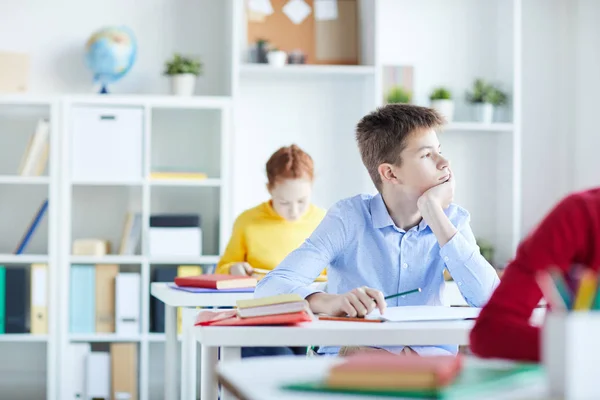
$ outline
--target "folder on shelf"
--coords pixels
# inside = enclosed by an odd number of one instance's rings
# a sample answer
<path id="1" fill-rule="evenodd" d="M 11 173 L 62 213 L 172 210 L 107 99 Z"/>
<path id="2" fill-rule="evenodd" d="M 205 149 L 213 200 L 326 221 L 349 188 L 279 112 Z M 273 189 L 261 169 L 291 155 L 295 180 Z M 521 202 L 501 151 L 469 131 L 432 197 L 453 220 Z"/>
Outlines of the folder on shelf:
<path id="1" fill-rule="evenodd" d="M 5 306 L 6 296 L 5 292 L 6 284 L 6 269 L 4 266 L 0 266 L 0 334 L 5 333 Z"/>
<path id="2" fill-rule="evenodd" d="M 95 331 L 99 333 L 110 333 L 115 332 L 115 281 L 116 277 L 119 272 L 119 265 L 96 265 L 95 270 L 96 305 L 95 326 Z"/>
<path id="3" fill-rule="evenodd" d="M 85 389 L 86 399 L 110 399 L 112 398 L 110 394 L 111 390 L 110 383 L 111 372 L 110 355 L 108 352 L 93 352 L 88 353 L 86 360 Z"/>
<path id="4" fill-rule="evenodd" d="M 111 369 L 111 399 L 122 399 L 137 400 L 138 376 L 138 350 L 137 343 L 111 343 L 110 347 Z"/>
<path id="5" fill-rule="evenodd" d="M 95 318 L 96 307 L 95 303 L 96 299 L 95 290 L 95 265 L 81 265 L 73 264 L 70 270 L 70 292 L 69 307 L 70 333 L 95 333 Z"/>
<path id="6" fill-rule="evenodd" d="M 119 250 L 119 255 L 134 255 L 139 244 L 141 235 L 142 225 L 142 217 L 141 213 L 128 212 L 122 234 Z"/>
<path id="7" fill-rule="evenodd" d="M 66 373 L 64 374 L 62 382 L 66 390 L 68 400 L 80 400 L 85 399 L 85 387 L 86 369 L 87 357 L 91 351 L 91 347 L 90 343 L 69 343 L 67 346 L 65 358 L 66 362 Z"/>
<path id="8" fill-rule="evenodd" d="M 6 297 L 5 322 L 5 333 L 27 333 L 27 320 L 26 315 L 28 303 L 28 290 L 26 270 L 22 267 L 15 267 L 13 268 L 7 268 L 5 274 L 5 293 Z"/>
<path id="9" fill-rule="evenodd" d="M 117 274 L 115 283 L 116 303 L 116 332 L 120 335 L 138 335 L 140 332 L 140 295 L 141 285 L 139 273 L 121 273 Z"/>
<path id="10" fill-rule="evenodd" d="M 31 307 L 30 312 L 31 334 L 48 334 L 48 269 L 46 264 L 31 264 Z"/>

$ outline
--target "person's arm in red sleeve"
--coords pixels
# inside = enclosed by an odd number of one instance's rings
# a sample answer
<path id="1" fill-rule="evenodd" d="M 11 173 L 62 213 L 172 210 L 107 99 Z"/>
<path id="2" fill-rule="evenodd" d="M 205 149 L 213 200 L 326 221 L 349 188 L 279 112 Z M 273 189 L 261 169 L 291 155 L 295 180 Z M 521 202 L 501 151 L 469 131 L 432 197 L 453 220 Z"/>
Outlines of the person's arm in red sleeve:
<path id="1" fill-rule="evenodd" d="M 534 309 L 542 297 L 541 292 L 535 281 L 535 272 L 555 265 L 566 272 L 572 264 L 586 259 L 587 245 L 590 241 L 590 227 L 593 226 L 584 195 L 578 193 L 566 197 L 548 214 L 533 233 L 520 245 L 515 258 L 509 265 L 498 286 L 488 302 L 483 308 L 470 335 L 470 347 L 473 353 L 484 358 L 500 358 L 524 361 L 540 361 L 540 329 L 531 325 L 529 320 Z"/>

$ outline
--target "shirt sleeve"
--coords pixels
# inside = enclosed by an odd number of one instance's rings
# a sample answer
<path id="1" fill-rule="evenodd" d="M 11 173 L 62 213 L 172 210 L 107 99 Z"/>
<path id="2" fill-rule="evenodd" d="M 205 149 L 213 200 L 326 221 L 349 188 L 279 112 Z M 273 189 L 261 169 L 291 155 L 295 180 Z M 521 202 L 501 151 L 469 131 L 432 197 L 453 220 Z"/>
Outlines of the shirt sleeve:
<path id="1" fill-rule="evenodd" d="M 225 250 L 217 265 L 215 273 L 220 274 L 229 274 L 231 265 L 238 262 L 245 262 L 247 258 L 247 249 L 244 232 L 245 232 L 246 224 L 242 219 L 238 218 L 234 224 L 232 234 Z"/>
<path id="2" fill-rule="evenodd" d="M 284 294 L 296 293 L 305 298 L 314 293 L 323 291 L 310 286 L 320 273 L 330 265 L 343 250 L 347 234 L 343 218 L 343 207 L 339 202 L 329 210 L 321 222 L 309 237 L 297 249 L 293 251 L 273 270 L 266 275 L 259 283 L 255 291 L 255 297 L 263 297 Z"/>
<path id="3" fill-rule="evenodd" d="M 458 224 L 458 232 L 440 250 L 440 255 L 452 277 L 466 301 L 470 306 L 481 307 L 486 303 L 499 283 L 499 279 L 496 271 L 481 254 L 470 226 L 468 214 L 462 222 Z"/>
<path id="4" fill-rule="evenodd" d="M 535 273 L 554 265 L 566 272 L 575 260 L 584 260 L 590 237 L 594 236 L 593 220 L 586 211 L 586 206 L 580 197 L 571 195 L 558 204 L 544 219 L 540 224 L 521 244 L 513 261 L 508 265 L 499 286 L 481 312 L 470 335 L 470 344 L 472 351 L 480 357 L 489 358 L 497 357 L 515 360 L 540 362 L 540 329 L 530 323 L 531 314 L 543 296 L 535 280 Z"/>

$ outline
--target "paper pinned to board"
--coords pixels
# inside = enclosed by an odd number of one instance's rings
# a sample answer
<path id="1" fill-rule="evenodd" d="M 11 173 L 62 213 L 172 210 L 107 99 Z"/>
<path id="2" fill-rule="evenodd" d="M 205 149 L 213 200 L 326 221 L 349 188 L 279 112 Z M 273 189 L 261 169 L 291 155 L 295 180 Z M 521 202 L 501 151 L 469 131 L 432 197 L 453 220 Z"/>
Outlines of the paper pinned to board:
<path id="1" fill-rule="evenodd" d="M 248 0 L 248 7 L 249 11 L 255 15 L 262 15 L 264 16 L 273 14 L 274 11 L 270 0 Z"/>
<path id="2" fill-rule="evenodd" d="M 312 10 L 310 6 L 303 0 L 290 0 L 283 8 L 282 10 L 291 21 L 296 25 L 300 24 L 311 14 Z"/>
<path id="3" fill-rule="evenodd" d="M 315 20 L 320 21 L 336 20 L 338 17 L 338 11 L 337 0 L 315 0 L 314 5 L 314 10 Z"/>
<path id="4" fill-rule="evenodd" d="M 405 322 L 428 321 L 444 321 L 455 320 L 476 319 L 482 308 L 470 307 L 427 306 L 399 306 L 397 307 L 388 307 L 383 315 L 376 309 L 366 316 L 369 319 L 382 319 L 391 322 Z"/>

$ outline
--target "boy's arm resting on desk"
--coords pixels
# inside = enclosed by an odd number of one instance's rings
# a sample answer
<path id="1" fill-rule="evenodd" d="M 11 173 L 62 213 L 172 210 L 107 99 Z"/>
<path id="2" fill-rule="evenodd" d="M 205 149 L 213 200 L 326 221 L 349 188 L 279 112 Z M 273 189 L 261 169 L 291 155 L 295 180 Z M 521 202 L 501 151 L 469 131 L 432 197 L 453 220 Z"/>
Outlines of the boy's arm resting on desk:
<path id="1" fill-rule="evenodd" d="M 286 257 L 275 269 L 270 272 L 258 283 L 255 293 L 256 298 L 284 294 L 295 293 L 305 298 L 314 293 L 321 292 L 310 286 L 320 274 L 340 253 L 344 246 L 346 235 L 344 224 L 338 204 L 334 205 L 308 239 Z"/>
<path id="2" fill-rule="evenodd" d="M 246 261 L 247 249 L 246 243 L 244 235 L 245 227 L 244 221 L 239 218 L 234 223 L 232 234 L 227 246 L 223 254 L 216 267 L 215 273 L 220 274 L 229 274 L 231 266 L 237 263 L 244 262 Z"/>
<path id="3" fill-rule="evenodd" d="M 440 255 L 452 277 L 458 283 L 460 291 L 469 305 L 479 307 L 485 303 L 499 283 L 499 279 L 495 270 L 480 253 L 476 241 L 469 224 L 469 217 L 468 213 L 460 217 L 457 228 L 452 223 L 440 205 L 432 201 L 422 200 L 419 206 L 424 218 L 437 238 L 440 248 Z M 461 208 L 456 210 L 460 213 L 464 213 Z"/>
<path id="4" fill-rule="evenodd" d="M 480 357 L 495 358 L 504 358 L 527 361 L 540 361 L 540 329 L 530 324 L 531 314 L 541 299 L 542 294 L 535 280 L 535 274 L 552 266 L 567 270 L 577 255 L 585 254 L 588 241 L 590 218 L 585 212 L 585 207 L 573 197 L 568 197 L 555 208 L 541 223 L 536 230 L 521 243 L 515 258 L 506 269 L 500 284 L 489 301 L 483 308 L 470 335 L 471 350 Z"/>
<path id="5" fill-rule="evenodd" d="M 500 282 L 497 272 L 481 254 L 467 218 L 463 223 L 459 225 L 458 230 L 455 234 L 445 245 L 440 247 L 440 255 L 452 277 L 457 283 L 461 293 L 469 305 L 477 307 L 483 306 L 488 300 Z"/>

